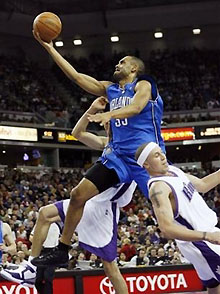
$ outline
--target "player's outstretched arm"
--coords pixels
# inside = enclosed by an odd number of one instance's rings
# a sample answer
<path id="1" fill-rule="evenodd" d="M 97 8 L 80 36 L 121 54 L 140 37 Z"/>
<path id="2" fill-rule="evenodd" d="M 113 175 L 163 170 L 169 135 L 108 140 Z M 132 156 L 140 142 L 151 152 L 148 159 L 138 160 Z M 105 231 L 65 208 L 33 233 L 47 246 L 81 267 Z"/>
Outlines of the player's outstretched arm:
<path id="1" fill-rule="evenodd" d="M 192 230 L 188 229 L 184 226 L 176 224 L 174 220 L 174 216 L 173 212 L 175 208 L 171 205 L 170 196 L 172 192 L 171 188 L 165 183 L 161 181 L 159 182 L 153 183 L 150 189 L 150 197 L 156 218 L 158 222 L 159 227 L 164 236 L 169 239 L 176 239 L 186 241 L 209 241 L 215 244 L 220 244 L 220 232 L 209 233 L 200 231 Z"/>
<path id="2" fill-rule="evenodd" d="M 68 61 L 63 58 L 60 54 L 53 46 L 53 42 L 48 43 L 43 41 L 40 37 L 38 33 L 33 31 L 33 34 L 35 38 L 47 51 L 51 56 L 55 62 L 65 74 L 67 77 L 73 81 L 83 89 L 89 93 L 90 93 L 97 96 L 106 95 L 106 87 L 111 83 L 109 82 L 103 81 L 99 81 L 92 77 L 78 72 Z"/>
<path id="3" fill-rule="evenodd" d="M 108 137 L 100 136 L 98 136 L 94 134 L 87 131 L 86 130 L 89 123 L 88 116 L 88 114 L 94 114 L 101 110 L 104 110 L 107 103 L 107 99 L 104 97 L 99 97 L 93 102 L 88 110 L 84 113 L 75 126 L 72 131 L 72 135 L 81 142 L 93 149 L 99 150 L 103 150 L 106 145 L 108 141 Z"/>
<path id="4" fill-rule="evenodd" d="M 218 185 L 220 184 L 220 170 L 217 171 L 211 174 L 200 179 L 198 177 L 188 174 L 186 174 L 186 175 L 195 187 L 198 192 L 205 193 L 212 189 Z"/>
<path id="5" fill-rule="evenodd" d="M 100 114 L 90 115 L 88 116 L 90 121 L 100 123 L 100 125 L 103 125 L 111 119 L 121 119 L 131 117 L 140 113 L 147 104 L 148 102 L 151 98 L 151 84 L 147 81 L 143 80 L 139 82 L 138 82 L 135 88 L 136 93 L 135 94 L 131 104 L 116 110 L 115 110 Z"/>

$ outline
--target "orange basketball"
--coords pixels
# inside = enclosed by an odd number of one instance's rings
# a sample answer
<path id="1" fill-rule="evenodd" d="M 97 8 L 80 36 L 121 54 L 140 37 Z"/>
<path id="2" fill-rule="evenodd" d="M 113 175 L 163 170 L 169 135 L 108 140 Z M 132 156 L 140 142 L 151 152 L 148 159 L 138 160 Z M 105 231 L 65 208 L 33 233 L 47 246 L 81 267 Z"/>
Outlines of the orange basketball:
<path id="1" fill-rule="evenodd" d="M 38 32 L 42 40 L 49 43 L 52 40 L 58 37 L 62 29 L 62 24 L 60 19 L 56 14 L 49 12 L 44 12 L 40 14 L 34 19 L 33 26 L 33 28 L 35 32 Z"/>

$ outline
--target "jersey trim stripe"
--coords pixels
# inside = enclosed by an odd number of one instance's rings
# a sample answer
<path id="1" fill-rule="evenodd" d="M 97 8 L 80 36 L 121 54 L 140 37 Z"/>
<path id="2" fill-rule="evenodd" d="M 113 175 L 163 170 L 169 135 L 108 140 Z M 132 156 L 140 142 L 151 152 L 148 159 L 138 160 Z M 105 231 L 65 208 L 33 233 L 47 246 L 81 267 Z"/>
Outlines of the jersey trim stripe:
<path id="1" fill-rule="evenodd" d="M 123 184 L 123 185 L 111 199 L 111 201 L 114 201 L 120 198 L 126 191 L 129 187 L 130 187 L 131 183 L 127 183 Z"/>

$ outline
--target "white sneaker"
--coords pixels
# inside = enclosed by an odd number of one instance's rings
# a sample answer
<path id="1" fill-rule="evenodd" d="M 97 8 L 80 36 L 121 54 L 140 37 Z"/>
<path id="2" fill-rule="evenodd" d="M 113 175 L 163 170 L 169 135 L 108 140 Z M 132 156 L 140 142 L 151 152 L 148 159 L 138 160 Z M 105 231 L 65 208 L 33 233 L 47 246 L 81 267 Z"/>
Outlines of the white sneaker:
<path id="1" fill-rule="evenodd" d="M 34 285 L 36 277 L 36 270 L 34 266 L 29 263 L 25 265 L 19 265 L 18 268 L 14 269 L 2 269 L 0 272 L 0 274 L 4 279 L 15 282 L 24 286 L 33 287 L 34 287 Z"/>

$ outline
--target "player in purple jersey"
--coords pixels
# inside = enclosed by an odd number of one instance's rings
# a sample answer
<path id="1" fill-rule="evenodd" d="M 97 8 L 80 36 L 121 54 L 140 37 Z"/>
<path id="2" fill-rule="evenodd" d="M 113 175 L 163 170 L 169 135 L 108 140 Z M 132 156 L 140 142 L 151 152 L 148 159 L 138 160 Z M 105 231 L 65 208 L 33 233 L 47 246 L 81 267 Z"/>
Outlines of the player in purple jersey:
<path id="1" fill-rule="evenodd" d="M 151 177 L 147 184 L 149 187 L 149 193 L 155 215 L 157 219 L 159 227 L 164 236 L 169 239 L 176 239 L 176 243 L 184 257 L 192 263 L 204 285 L 208 290 L 208 294 L 220 294 L 220 230 L 217 226 L 218 220 L 217 214 L 211 209 L 208 206 L 200 194 L 208 192 L 215 187 L 220 184 L 220 170 L 210 174 L 200 179 L 193 175 L 187 174 L 178 168 L 168 164 L 166 156 L 155 142 L 150 142 L 140 145 L 136 153 L 137 162 L 147 170 Z"/>
<path id="2" fill-rule="evenodd" d="M 65 262 L 68 258 L 68 247 L 74 231 L 81 218 L 86 201 L 114 185 L 120 183 L 130 183 L 133 179 L 137 182 L 144 193 L 147 194 L 146 185 L 142 185 L 148 180 L 148 174 L 143 168 L 139 166 L 135 160 L 135 151 L 140 144 L 150 140 L 158 142 L 164 150 L 164 146 L 160 131 L 160 127 L 163 110 L 162 103 L 154 81 L 145 76 L 145 67 L 143 61 L 136 57 L 132 56 L 127 56 L 120 60 L 115 69 L 114 78 L 117 82 L 116 84 L 109 81 L 99 81 L 87 75 L 77 72 L 75 68 L 71 65 L 57 52 L 52 43 L 43 42 L 40 38 L 38 33 L 33 32 L 35 38 L 48 52 L 57 64 L 67 76 L 83 89 L 88 92 L 98 96 L 102 95 L 108 98 L 112 109 L 104 114 L 88 115 L 90 121 L 98 122 L 103 125 L 111 120 L 113 135 L 113 139 L 105 150 L 100 161 L 95 164 L 86 174 L 80 182 L 71 192 L 71 198 L 65 221 L 64 229 L 57 250 L 52 254 L 41 259 L 42 264 L 54 265 Z M 123 135 L 123 144 L 120 145 L 120 134 Z M 127 140 L 126 135 L 128 136 L 129 140 Z"/>

